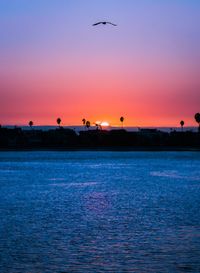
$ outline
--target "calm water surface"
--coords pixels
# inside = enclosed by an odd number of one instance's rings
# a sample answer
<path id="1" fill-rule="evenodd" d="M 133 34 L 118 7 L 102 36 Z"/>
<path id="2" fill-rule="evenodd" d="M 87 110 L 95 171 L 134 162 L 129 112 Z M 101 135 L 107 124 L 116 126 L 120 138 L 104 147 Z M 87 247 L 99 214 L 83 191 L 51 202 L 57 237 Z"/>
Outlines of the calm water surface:
<path id="1" fill-rule="evenodd" d="M 25 152 L 0 152 L 0 272 L 6 273 L 43 272 L 137 272 L 200 272 L 200 153 L 189 152 Z"/>

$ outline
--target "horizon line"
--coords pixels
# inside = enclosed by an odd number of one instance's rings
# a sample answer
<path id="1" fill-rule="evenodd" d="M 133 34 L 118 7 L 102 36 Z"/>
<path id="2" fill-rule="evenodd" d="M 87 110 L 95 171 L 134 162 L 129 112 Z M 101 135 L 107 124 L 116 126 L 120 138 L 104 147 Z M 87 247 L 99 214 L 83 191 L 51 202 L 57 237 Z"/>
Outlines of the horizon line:
<path id="1" fill-rule="evenodd" d="M 169 125 L 156 125 L 158 126 L 152 125 L 144 125 L 140 126 L 132 125 L 122 125 L 124 126 L 118 125 L 110 125 L 108 126 L 103 126 L 101 127 L 110 128 L 123 128 L 142 128 L 146 127 L 161 128 L 170 128 L 170 127 L 175 128 L 179 128 L 182 126 L 175 125 L 177 126 Z M 1 127 L 20 127 L 20 126 L 25 127 L 31 127 L 27 124 L 4 124 L 6 125 L 1 124 Z M 46 125 L 42 124 L 33 124 L 33 127 L 60 127 L 56 124 L 50 124 Z M 64 124 L 60 126 L 63 127 L 85 127 L 85 125 L 81 124 L 68 125 Z M 195 128 L 199 126 L 191 125 L 186 125 L 188 126 L 184 126 L 184 128 Z M 97 126 L 93 124 L 89 127 L 95 127 Z"/>

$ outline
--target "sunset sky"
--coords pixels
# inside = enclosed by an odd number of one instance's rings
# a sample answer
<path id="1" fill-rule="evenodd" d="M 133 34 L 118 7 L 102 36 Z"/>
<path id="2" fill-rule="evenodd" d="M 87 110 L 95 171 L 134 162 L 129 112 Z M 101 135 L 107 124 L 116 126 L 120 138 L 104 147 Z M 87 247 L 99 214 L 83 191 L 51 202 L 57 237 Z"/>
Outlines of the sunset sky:
<path id="1" fill-rule="evenodd" d="M 27 124 L 29 120 L 33 120 L 35 125 L 54 125 L 58 116 L 62 119 L 64 125 L 79 125 L 83 117 L 93 122 L 97 120 L 107 121 L 112 125 L 118 125 L 120 116 L 125 116 L 125 126 L 178 126 L 181 119 L 185 121 L 185 126 L 195 126 L 194 114 L 200 110 L 200 0 L 46 0 L 0 0 L 0 124 L 4 125 L 8 124 L 17 125 Z M 93 27 L 92 24 L 100 20 L 111 21 L 119 26 L 103 25 Z"/>

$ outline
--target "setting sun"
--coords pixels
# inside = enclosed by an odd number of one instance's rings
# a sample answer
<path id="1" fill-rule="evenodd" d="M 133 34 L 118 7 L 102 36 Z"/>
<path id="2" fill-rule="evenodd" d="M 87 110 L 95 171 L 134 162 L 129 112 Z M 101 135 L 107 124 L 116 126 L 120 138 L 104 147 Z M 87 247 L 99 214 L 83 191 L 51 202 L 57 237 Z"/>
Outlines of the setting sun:
<path id="1" fill-rule="evenodd" d="M 100 123 L 100 125 L 106 127 L 106 126 L 110 126 L 110 124 L 108 122 L 104 121 Z"/>

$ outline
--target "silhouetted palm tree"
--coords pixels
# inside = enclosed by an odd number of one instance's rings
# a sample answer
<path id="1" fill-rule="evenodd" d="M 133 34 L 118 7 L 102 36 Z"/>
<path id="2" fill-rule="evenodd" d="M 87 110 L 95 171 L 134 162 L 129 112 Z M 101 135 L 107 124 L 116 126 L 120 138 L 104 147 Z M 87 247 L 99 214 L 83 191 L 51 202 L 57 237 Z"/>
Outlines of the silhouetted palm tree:
<path id="1" fill-rule="evenodd" d="M 57 123 L 60 128 L 61 121 L 61 118 L 57 118 Z"/>
<path id="2" fill-rule="evenodd" d="M 84 117 L 82 120 L 83 125 L 87 124 L 86 123 L 86 119 Z"/>
<path id="3" fill-rule="evenodd" d="M 86 123 L 85 124 L 87 129 L 89 130 L 89 129 L 91 125 L 90 121 L 86 121 Z"/>
<path id="4" fill-rule="evenodd" d="M 181 119 L 180 124 L 183 132 L 184 121 L 182 120 Z"/>
<path id="5" fill-rule="evenodd" d="M 102 127 L 100 123 L 94 123 L 94 125 L 95 125 L 97 130 L 102 130 Z"/>
<path id="6" fill-rule="evenodd" d="M 199 125 L 199 129 L 198 129 L 200 133 L 200 113 L 196 113 L 194 117 L 196 121 Z"/>
<path id="7" fill-rule="evenodd" d="M 33 125 L 33 121 L 29 121 L 29 125 L 31 129 Z"/>
<path id="8" fill-rule="evenodd" d="M 120 117 L 120 121 L 122 124 L 122 129 L 123 127 L 124 117 L 122 116 Z"/>

